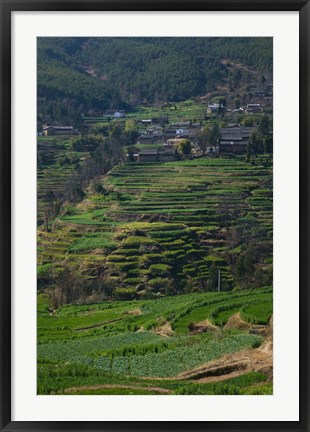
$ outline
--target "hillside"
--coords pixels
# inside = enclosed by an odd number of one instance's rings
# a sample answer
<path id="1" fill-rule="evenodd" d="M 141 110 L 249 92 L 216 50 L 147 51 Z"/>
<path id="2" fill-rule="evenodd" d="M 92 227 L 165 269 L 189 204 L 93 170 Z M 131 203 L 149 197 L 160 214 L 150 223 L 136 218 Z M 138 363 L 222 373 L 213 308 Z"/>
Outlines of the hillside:
<path id="1" fill-rule="evenodd" d="M 100 192 L 91 192 L 76 206 L 68 205 L 54 222 L 52 231 L 46 231 L 43 226 L 38 234 L 39 287 L 56 287 L 53 295 L 55 306 L 64 301 L 69 303 L 77 299 L 84 302 L 90 296 L 99 300 L 103 296 L 113 296 L 120 299 L 144 298 L 198 291 L 217 290 L 219 270 L 222 289 L 231 289 L 236 286 L 245 287 L 258 287 L 272 282 L 272 180 L 270 167 L 264 165 L 264 156 L 254 167 L 242 157 L 232 159 L 223 157 L 161 163 L 127 163 L 116 166 L 103 179 Z M 71 290 L 66 291 L 71 282 Z"/>
<path id="2" fill-rule="evenodd" d="M 231 395 L 272 394 L 273 294 L 273 118 L 272 38 L 137 38 L 38 38 L 37 207 L 37 327 L 38 394 L 77 394 L 134 395 L 212 394 Z"/>
<path id="3" fill-rule="evenodd" d="M 124 108 L 143 103 L 162 103 L 168 101 L 176 101 L 203 95 L 229 83 L 230 90 L 237 88 L 243 83 L 251 83 L 254 68 L 261 77 L 263 74 L 272 75 L 272 38 L 131 38 L 38 38 L 38 97 L 45 99 L 44 108 L 41 113 L 42 117 L 50 115 L 54 120 L 62 121 L 66 119 L 77 122 L 81 113 L 90 109 L 105 110 L 109 108 Z M 242 67 L 232 67 L 242 63 Z"/>

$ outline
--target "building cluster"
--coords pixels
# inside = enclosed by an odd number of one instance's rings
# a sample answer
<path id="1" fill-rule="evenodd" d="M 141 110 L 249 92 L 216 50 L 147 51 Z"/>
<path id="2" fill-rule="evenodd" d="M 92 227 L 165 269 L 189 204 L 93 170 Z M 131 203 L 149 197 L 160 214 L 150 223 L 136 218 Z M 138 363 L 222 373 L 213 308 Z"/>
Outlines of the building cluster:
<path id="1" fill-rule="evenodd" d="M 139 136 L 136 141 L 135 146 L 130 147 L 126 156 L 127 160 L 144 162 L 163 161 L 170 161 L 175 160 L 177 156 L 176 151 L 177 144 L 184 139 L 188 139 L 191 143 L 192 147 L 196 147 L 195 138 L 203 126 L 199 123 L 191 123 L 191 121 L 170 123 L 168 127 L 163 126 L 168 122 L 168 117 L 155 117 L 157 118 L 141 120 L 139 124 L 148 126 Z"/>
<path id="2" fill-rule="evenodd" d="M 171 161 L 177 159 L 177 151 L 178 145 L 183 139 L 187 139 L 191 142 L 192 154 L 198 155 L 200 152 L 197 135 L 201 129 L 201 125 L 191 125 L 184 121 L 180 130 L 180 124 L 171 125 L 166 130 L 159 126 L 150 126 L 145 133 L 139 136 L 135 144 L 129 147 L 126 159 L 130 161 L 151 162 Z M 223 127 L 219 129 L 220 134 L 219 139 L 217 144 L 213 146 L 208 146 L 205 151 L 206 154 L 242 154 L 246 153 L 248 144 L 251 134 L 257 130 L 257 127 L 247 127 L 236 124 L 232 124 L 227 127 Z"/>
<path id="3" fill-rule="evenodd" d="M 250 102 L 244 105 L 234 109 L 228 107 L 222 101 L 209 103 L 207 105 L 207 113 L 216 116 L 224 112 L 231 123 L 224 127 L 220 128 L 217 142 L 212 145 L 206 147 L 202 150 L 199 145 L 198 133 L 203 129 L 203 124 L 195 121 L 178 121 L 171 123 L 167 115 L 161 115 L 151 118 L 138 120 L 137 124 L 140 130 L 140 133 L 134 144 L 129 147 L 127 152 L 126 159 L 130 161 L 151 162 L 171 161 L 176 159 L 178 155 L 177 151 L 180 147 L 180 141 L 185 139 L 189 141 L 191 145 L 191 154 L 197 156 L 204 154 L 243 154 L 247 152 L 247 148 L 250 137 L 257 128 L 256 117 L 250 122 L 253 126 L 248 127 L 239 125 L 240 120 L 234 114 L 246 114 L 250 116 L 253 114 L 261 114 L 265 112 L 267 108 L 272 107 L 273 90 L 271 85 L 268 84 L 263 87 L 250 89 Z M 62 126 L 50 124 L 51 125 L 42 125 L 38 131 L 38 135 L 50 136 L 51 135 L 74 135 L 79 133 L 71 126 Z M 122 119 L 126 117 L 125 110 L 115 109 L 100 112 L 100 117 L 111 119 Z"/>
<path id="4" fill-rule="evenodd" d="M 164 122 L 161 124 L 152 122 L 154 121 L 152 120 L 147 124 L 151 125 L 142 133 L 141 133 L 136 142 L 136 144 L 151 144 L 164 142 L 169 139 L 178 138 L 182 138 L 193 139 L 201 129 L 202 125 L 199 123 L 192 124 L 191 122 L 178 122 L 170 124 L 168 127 L 164 127 Z M 145 119 L 140 122 L 145 124 Z"/>
<path id="5" fill-rule="evenodd" d="M 273 84 L 269 84 L 264 87 L 258 88 L 251 88 L 249 91 L 250 97 L 250 101 L 242 106 L 234 108 L 228 107 L 222 103 L 209 103 L 207 106 L 207 114 L 211 115 L 217 114 L 222 111 L 224 111 L 228 114 L 249 114 L 247 115 L 263 113 L 266 108 L 272 107 L 273 95 Z"/>

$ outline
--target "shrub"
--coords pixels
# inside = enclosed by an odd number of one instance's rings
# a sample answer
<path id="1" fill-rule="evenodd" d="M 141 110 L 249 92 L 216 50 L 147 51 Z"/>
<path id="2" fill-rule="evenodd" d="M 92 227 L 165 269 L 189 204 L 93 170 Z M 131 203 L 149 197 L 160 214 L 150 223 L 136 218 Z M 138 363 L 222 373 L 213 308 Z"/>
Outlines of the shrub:
<path id="1" fill-rule="evenodd" d="M 172 269 L 172 267 L 168 265 L 164 264 L 153 264 L 151 265 L 150 265 L 149 269 L 153 274 L 164 275 L 168 275 L 169 273 Z"/>
<path id="2" fill-rule="evenodd" d="M 133 284 L 137 284 L 141 282 L 141 279 L 140 278 L 136 278 L 132 277 L 133 278 L 128 278 L 124 279 L 124 283 Z"/>
<path id="3" fill-rule="evenodd" d="M 158 277 L 159 278 L 150 279 L 148 283 L 152 291 L 160 292 L 163 293 L 167 293 L 167 291 L 170 291 L 172 287 L 171 281 L 170 280 L 166 278 L 162 278 Z"/>
<path id="4" fill-rule="evenodd" d="M 152 245 L 157 244 L 155 241 L 147 237 L 141 236 L 130 236 L 128 237 L 127 237 L 122 246 L 126 248 L 139 247 L 143 245 Z"/>

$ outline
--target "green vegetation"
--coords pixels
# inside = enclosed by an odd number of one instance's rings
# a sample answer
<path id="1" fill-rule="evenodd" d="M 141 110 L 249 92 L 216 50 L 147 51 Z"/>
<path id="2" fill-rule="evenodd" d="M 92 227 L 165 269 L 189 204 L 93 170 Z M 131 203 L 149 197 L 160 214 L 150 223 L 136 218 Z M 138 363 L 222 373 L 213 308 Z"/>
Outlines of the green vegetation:
<path id="1" fill-rule="evenodd" d="M 54 221 L 52 230 L 40 230 L 38 236 L 38 254 L 39 276 L 50 290 L 53 301 L 58 305 L 66 301 L 66 295 L 60 294 L 58 281 L 61 269 L 67 268 L 78 276 L 76 292 L 70 296 L 84 303 L 89 296 L 94 302 L 96 292 L 97 301 L 114 294 L 117 299 L 125 298 L 147 298 L 191 292 L 208 292 L 217 290 L 219 274 L 221 278 L 221 290 L 230 290 L 235 287 L 246 288 L 270 284 L 272 280 L 272 210 L 271 169 L 258 159 L 254 167 L 241 156 L 233 159 L 224 157 L 208 158 L 162 163 L 131 163 L 121 164 L 113 168 L 100 184 L 102 189 L 101 193 L 90 191 L 77 206 L 68 206 L 63 214 Z M 241 310 L 245 316 L 252 316 L 252 309 Z M 43 276 L 44 269 L 48 269 L 48 280 Z M 224 310 L 218 318 L 226 321 Z"/>
<path id="2" fill-rule="evenodd" d="M 203 95 L 214 90 L 220 85 L 227 84 L 231 90 L 239 87 L 241 82 L 247 83 L 251 74 L 249 69 L 253 68 L 267 74 L 272 70 L 272 38 L 162 38 L 158 37 L 130 38 L 57 38 L 43 37 L 38 39 L 38 96 L 46 99 L 42 111 L 42 116 L 58 121 L 62 121 L 76 124 L 80 123 L 81 110 L 105 110 L 111 108 L 124 108 L 137 105 L 144 101 L 161 104 L 183 100 Z M 232 68 L 240 62 L 246 66 L 242 68 Z M 173 102 L 170 110 L 176 110 Z"/>
<path id="3" fill-rule="evenodd" d="M 258 290 L 223 293 L 191 294 L 154 300 L 120 302 L 108 302 L 86 305 L 69 305 L 58 308 L 53 314 L 49 313 L 47 296 L 38 295 L 38 390 L 40 394 L 61 393 L 73 388 L 69 393 L 80 394 L 150 394 L 157 394 L 166 390 L 173 394 L 256 394 L 265 390 L 270 393 L 270 386 L 265 375 L 255 372 L 240 374 L 235 378 L 208 384 L 197 384 L 189 379 L 182 379 L 178 375 L 226 355 L 241 352 L 245 349 L 257 348 L 263 341 L 262 337 L 237 328 L 225 329 L 219 326 L 215 331 L 197 334 L 189 333 L 190 323 L 197 323 L 208 318 L 216 323 L 213 317 L 220 308 L 230 311 L 230 316 L 235 313 L 235 304 L 240 304 L 238 311 L 246 304 L 262 303 L 261 309 L 251 310 L 257 321 L 266 316 L 270 317 L 272 308 L 272 290 L 268 287 Z M 168 323 L 174 330 L 168 338 L 160 329 Z"/>
<path id="4" fill-rule="evenodd" d="M 37 136 L 38 192 L 37 277 L 38 306 L 37 313 L 38 394 L 164 395 L 219 394 L 223 395 L 272 394 L 272 264 L 273 221 L 272 216 L 272 38 L 51 38 L 38 38 L 38 129 L 49 136 Z M 227 126 L 237 142 L 241 124 L 243 142 L 223 150 L 223 128 Z M 75 128 L 57 129 L 56 125 L 71 125 Z M 55 126 L 46 129 L 46 122 Z"/>

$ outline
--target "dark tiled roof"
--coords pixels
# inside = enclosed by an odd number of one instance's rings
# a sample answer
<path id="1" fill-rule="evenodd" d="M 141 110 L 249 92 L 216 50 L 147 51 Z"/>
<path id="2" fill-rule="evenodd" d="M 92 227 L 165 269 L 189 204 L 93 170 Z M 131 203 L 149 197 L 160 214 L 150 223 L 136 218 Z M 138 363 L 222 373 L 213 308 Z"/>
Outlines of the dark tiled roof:
<path id="1" fill-rule="evenodd" d="M 228 142 L 229 141 L 238 141 L 242 142 L 243 139 L 241 135 L 235 136 L 237 135 L 225 135 L 221 137 L 223 141 L 224 140 Z"/>

